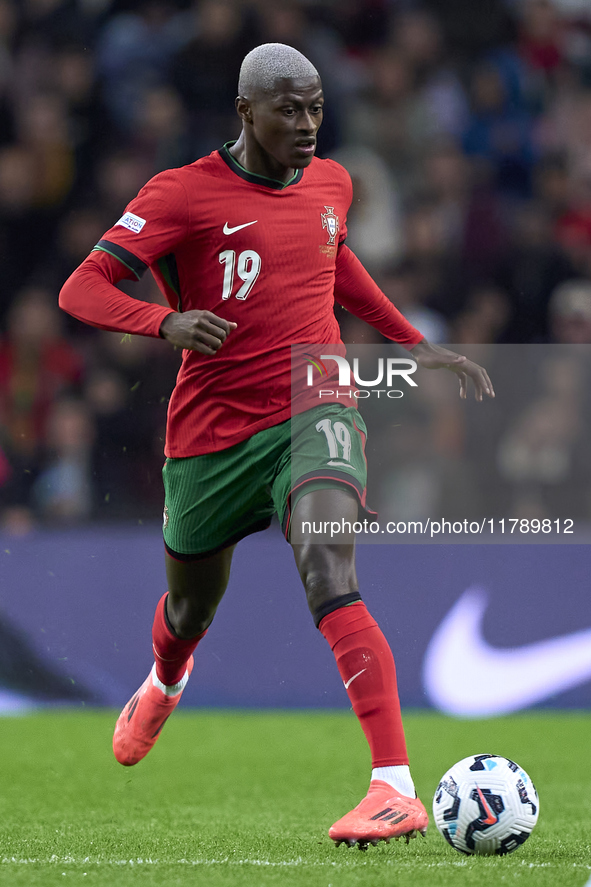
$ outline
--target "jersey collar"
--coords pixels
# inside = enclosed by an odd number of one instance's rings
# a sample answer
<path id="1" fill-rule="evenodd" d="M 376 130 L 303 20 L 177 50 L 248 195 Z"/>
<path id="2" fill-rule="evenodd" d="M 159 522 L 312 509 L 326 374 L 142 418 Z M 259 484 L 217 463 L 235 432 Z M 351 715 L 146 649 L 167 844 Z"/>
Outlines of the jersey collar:
<path id="1" fill-rule="evenodd" d="M 230 152 L 229 149 L 236 143 L 235 139 L 224 144 L 222 148 L 218 152 L 220 156 L 233 172 L 243 179 L 253 184 L 262 185 L 277 190 L 282 190 L 291 185 L 298 183 L 302 178 L 304 170 L 303 168 L 296 170 L 295 174 L 289 181 L 285 182 L 254 173 L 250 172 L 240 164 Z"/>

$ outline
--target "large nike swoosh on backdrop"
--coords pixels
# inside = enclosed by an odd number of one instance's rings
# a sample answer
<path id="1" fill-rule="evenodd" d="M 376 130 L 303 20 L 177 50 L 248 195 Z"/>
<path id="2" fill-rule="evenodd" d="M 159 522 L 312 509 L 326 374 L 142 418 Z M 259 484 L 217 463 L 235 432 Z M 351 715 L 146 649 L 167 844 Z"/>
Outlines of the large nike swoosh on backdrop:
<path id="1" fill-rule="evenodd" d="M 554 694 L 565 691 L 591 678 L 591 628 L 581 631 L 518 647 L 501 649 L 492 646 L 483 638 L 482 623 L 488 604 L 488 594 L 480 587 L 469 587 L 455 604 L 437 628 L 426 651 L 423 669 L 424 686 L 433 704 L 448 714 L 471 717 L 483 717 L 508 713 L 540 702 Z"/>

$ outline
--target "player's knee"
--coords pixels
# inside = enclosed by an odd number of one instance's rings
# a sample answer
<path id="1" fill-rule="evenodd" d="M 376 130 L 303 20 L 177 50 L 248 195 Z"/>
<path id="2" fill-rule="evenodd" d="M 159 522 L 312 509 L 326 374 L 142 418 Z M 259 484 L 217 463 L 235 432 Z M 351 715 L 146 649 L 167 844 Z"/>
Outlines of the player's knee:
<path id="1" fill-rule="evenodd" d="M 195 637 L 205 631 L 213 621 L 218 603 L 209 605 L 201 601 L 192 600 L 191 598 L 174 596 L 170 591 L 167 600 L 167 615 L 175 634 L 181 638 L 190 638 Z"/>
<path id="2" fill-rule="evenodd" d="M 357 582 L 353 559 L 336 550 L 332 549 L 324 552 L 317 550 L 308 552 L 308 556 L 303 555 L 298 565 L 305 590 L 309 609 L 316 620 L 316 614 L 321 613 L 336 600 L 357 592 Z M 318 550 L 321 546 L 310 546 Z"/>
<path id="3" fill-rule="evenodd" d="M 325 582 L 320 579 L 317 581 L 313 579 L 306 587 L 306 596 L 309 609 L 317 624 L 321 618 L 333 609 L 335 609 L 343 604 L 334 603 L 346 597 L 347 601 L 360 599 L 356 588 L 353 587 L 353 583 L 342 584 L 338 586 Z M 353 598 L 349 597 L 352 595 L 356 596 Z"/>
<path id="4" fill-rule="evenodd" d="M 321 571 L 311 571 L 306 574 L 304 582 L 304 586 L 309 609 L 313 612 L 320 605 L 333 596 L 332 588 L 332 584 L 327 576 Z"/>

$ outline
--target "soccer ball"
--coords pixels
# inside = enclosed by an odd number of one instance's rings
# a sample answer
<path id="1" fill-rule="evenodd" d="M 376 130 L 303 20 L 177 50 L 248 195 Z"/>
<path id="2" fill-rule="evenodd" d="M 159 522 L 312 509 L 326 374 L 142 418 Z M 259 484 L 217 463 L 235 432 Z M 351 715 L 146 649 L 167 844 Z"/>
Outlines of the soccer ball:
<path id="1" fill-rule="evenodd" d="M 464 758 L 447 771 L 438 785 L 433 802 L 434 821 L 439 831 L 455 850 L 468 855 L 503 855 L 512 852 L 528 838 L 538 819 L 539 805 L 537 792 L 527 773 L 514 762 L 502 756 L 480 754 Z"/>

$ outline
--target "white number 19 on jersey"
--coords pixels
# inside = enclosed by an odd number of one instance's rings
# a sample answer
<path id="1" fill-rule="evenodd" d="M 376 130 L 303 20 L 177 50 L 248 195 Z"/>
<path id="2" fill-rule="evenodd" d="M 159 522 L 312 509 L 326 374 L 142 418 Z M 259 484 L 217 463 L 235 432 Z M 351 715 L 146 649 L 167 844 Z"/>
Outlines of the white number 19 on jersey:
<path id="1" fill-rule="evenodd" d="M 248 296 L 258 277 L 261 269 L 261 257 L 255 250 L 245 250 L 239 254 L 237 260 L 235 250 L 224 250 L 219 255 L 219 263 L 225 265 L 224 272 L 222 299 L 226 300 L 230 298 L 234 287 L 235 272 L 243 282 L 236 294 L 236 299 L 245 300 Z"/>

